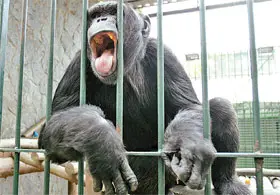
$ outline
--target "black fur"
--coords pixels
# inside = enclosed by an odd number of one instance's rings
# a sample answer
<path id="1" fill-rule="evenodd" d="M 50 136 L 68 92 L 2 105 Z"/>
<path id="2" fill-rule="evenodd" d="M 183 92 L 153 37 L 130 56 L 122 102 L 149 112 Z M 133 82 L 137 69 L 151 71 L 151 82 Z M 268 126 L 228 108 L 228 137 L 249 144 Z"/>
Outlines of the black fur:
<path id="1" fill-rule="evenodd" d="M 92 175 L 101 180 L 105 180 L 105 185 L 111 193 L 112 188 L 108 184 L 108 180 L 125 184 L 116 176 L 112 176 L 112 173 L 123 172 L 130 169 L 129 165 L 120 166 L 124 160 L 124 149 L 109 120 L 116 124 L 116 88 L 115 84 L 117 76 L 116 71 L 106 77 L 100 76 L 94 66 L 95 60 L 92 56 L 92 49 L 89 45 L 93 35 L 88 33 L 89 40 L 87 70 L 86 71 L 87 103 L 101 108 L 108 120 L 105 120 L 103 115 L 98 108 L 89 106 L 78 108 L 79 102 L 80 60 L 80 52 L 75 56 L 59 84 L 54 97 L 52 106 L 53 116 L 40 135 L 39 142 L 40 147 L 46 148 L 48 155 L 54 160 L 58 162 L 77 159 L 83 155 L 89 160 Z M 200 189 L 204 186 L 206 174 L 215 158 L 215 151 L 232 152 L 238 151 L 239 139 L 236 117 L 232 107 L 228 101 L 218 98 L 211 100 L 210 105 L 212 124 L 212 139 L 214 147 L 210 141 L 203 139 L 202 107 L 196 95 L 189 78 L 173 53 L 166 46 L 164 50 L 165 80 L 165 127 L 166 127 L 164 148 L 166 153 L 165 161 L 167 166 L 166 181 L 166 189 L 176 184 L 176 177 L 191 188 Z M 142 15 L 138 14 L 128 6 L 124 6 L 124 13 L 124 129 L 123 142 L 128 151 L 157 151 L 157 62 L 156 40 L 148 37 L 150 25 L 149 19 Z M 241 195 L 250 194 L 248 189 L 236 180 L 235 171 L 235 159 L 229 158 L 215 159 L 212 171 L 213 182 L 217 193 L 222 194 Z M 143 194 L 152 194 L 157 193 L 157 157 L 129 157 L 129 162 L 139 182 L 138 190 L 130 193 Z M 94 31 L 98 26 L 95 20 L 99 17 L 109 17 L 111 22 L 116 20 L 116 3 L 100 3 L 89 9 L 89 28 Z M 123 180 L 129 183 L 129 176 L 134 176 L 132 171 Z M 71 107 L 75 108 L 59 111 Z"/>

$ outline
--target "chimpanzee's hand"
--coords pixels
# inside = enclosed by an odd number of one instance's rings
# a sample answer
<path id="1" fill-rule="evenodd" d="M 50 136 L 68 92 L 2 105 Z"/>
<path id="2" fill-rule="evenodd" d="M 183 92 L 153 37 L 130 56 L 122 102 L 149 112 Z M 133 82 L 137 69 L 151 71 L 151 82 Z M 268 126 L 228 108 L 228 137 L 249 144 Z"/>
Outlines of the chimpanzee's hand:
<path id="1" fill-rule="evenodd" d="M 99 123 L 94 129 L 96 137 L 88 137 L 88 142 L 84 146 L 85 152 L 84 152 L 89 168 L 91 174 L 94 178 L 94 191 L 98 192 L 102 190 L 102 185 L 106 186 L 105 187 L 105 194 L 128 194 L 128 191 L 136 191 L 138 184 L 137 178 L 129 165 L 125 152 L 124 146 L 120 137 L 112 123 L 108 120 L 100 118 Z"/>
<path id="2" fill-rule="evenodd" d="M 62 163 L 68 161 L 78 160 L 83 157 L 86 159 L 91 175 L 96 178 L 95 183 L 95 191 L 100 191 L 102 188 L 102 181 L 105 187 L 106 194 L 127 194 L 128 190 L 135 191 L 138 185 L 137 179 L 130 167 L 125 152 L 126 152 L 120 136 L 117 132 L 112 122 L 105 119 L 105 116 L 102 110 L 98 107 L 90 105 L 82 105 L 84 106 L 70 108 L 59 112 L 54 113 L 43 129 L 41 133 L 40 145 L 45 148 L 47 156 L 53 161 L 51 162 Z"/>
<path id="3" fill-rule="evenodd" d="M 194 111 L 194 112 L 190 111 L 182 111 L 178 113 L 173 121 L 169 125 L 166 130 L 165 135 L 165 140 L 164 149 L 166 156 L 164 157 L 165 163 L 171 172 L 175 176 L 192 189 L 200 189 L 204 188 L 206 175 L 215 158 L 215 149 L 210 141 L 203 138 L 202 131 L 202 117 L 200 112 Z"/>
<path id="4" fill-rule="evenodd" d="M 95 192 L 100 192 L 102 189 L 102 185 L 106 186 L 105 187 L 105 195 L 114 194 L 128 194 L 128 189 L 131 191 L 135 191 L 137 188 L 138 184 L 137 179 L 134 173 L 130 167 L 126 158 L 124 158 L 122 164 L 121 162 L 120 167 L 110 174 L 104 177 L 104 174 L 102 177 L 103 179 L 93 173 L 93 188 Z"/>

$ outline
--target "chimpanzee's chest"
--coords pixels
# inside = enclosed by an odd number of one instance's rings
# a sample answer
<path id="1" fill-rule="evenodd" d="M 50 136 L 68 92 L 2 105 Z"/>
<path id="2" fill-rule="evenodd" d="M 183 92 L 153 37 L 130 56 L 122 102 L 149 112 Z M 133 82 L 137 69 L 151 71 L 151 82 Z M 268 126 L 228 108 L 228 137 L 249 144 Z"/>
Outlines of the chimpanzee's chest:
<path id="1" fill-rule="evenodd" d="M 123 99 L 123 137 L 125 146 L 127 150 L 139 150 L 137 151 L 146 150 L 152 150 L 157 148 L 157 106 L 156 102 L 146 105 L 140 102 L 134 94 L 125 92 Z M 116 90 L 114 86 L 104 86 L 95 91 L 94 95 L 89 96 L 87 97 L 88 103 L 98 106 L 104 111 L 106 118 L 112 121 L 116 126 Z"/>

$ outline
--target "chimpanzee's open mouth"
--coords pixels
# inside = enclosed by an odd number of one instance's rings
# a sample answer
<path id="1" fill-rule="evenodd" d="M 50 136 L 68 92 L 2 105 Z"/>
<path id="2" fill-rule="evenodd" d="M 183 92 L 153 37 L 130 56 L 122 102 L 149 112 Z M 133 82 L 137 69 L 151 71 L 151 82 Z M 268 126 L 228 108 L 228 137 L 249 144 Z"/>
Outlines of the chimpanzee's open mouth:
<path id="1" fill-rule="evenodd" d="M 115 32 L 107 31 L 109 32 L 101 32 L 94 35 L 90 42 L 91 47 L 92 51 L 93 60 L 96 61 L 94 65 L 96 70 L 99 75 L 105 77 L 111 75 L 116 69 L 116 51 L 117 37 Z"/>

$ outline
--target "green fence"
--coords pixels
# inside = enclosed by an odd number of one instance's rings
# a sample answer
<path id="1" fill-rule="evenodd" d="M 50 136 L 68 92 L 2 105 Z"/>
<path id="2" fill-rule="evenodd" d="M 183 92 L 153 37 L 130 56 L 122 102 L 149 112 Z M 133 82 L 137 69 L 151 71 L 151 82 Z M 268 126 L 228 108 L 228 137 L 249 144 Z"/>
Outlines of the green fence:
<path id="1" fill-rule="evenodd" d="M 280 153 L 262 153 L 263 149 L 261 130 L 260 107 L 258 93 L 258 73 L 257 56 L 255 44 L 255 40 L 253 6 L 253 0 L 241 1 L 242 4 L 247 4 L 248 12 L 249 31 L 250 39 L 250 58 L 251 72 L 253 91 L 253 114 L 254 143 L 250 143 L 254 146 L 254 151 L 247 153 L 217 153 L 217 157 L 245 157 L 253 159 L 256 167 L 257 187 L 257 194 L 263 194 L 263 175 L 262 171 L 263 159 L 267 157 L 280 157 Z M 158 129 L 158 152 L 127 152 L 128 155 L 149 156 L 158 156 L 158 194 L 165 194 L 164 169 L 164 163 L 160 157 L 163 153 L 162 149 L 164 129 L 164 85 L 163 62 L 162 25 L 162 8 L 163 0 L 157 0 L 158 11 L 157 15 L 158 29 L 158 45 L 157 49 L 158 61 Z M 27 12 L 28 6 L 28 0 L 23 0 L 21 36 L 20 68 L 19 75 L 17 116 L 16 125 L 16 147 L 12 149 L 1 148 L 0 151 L 10 151 L 15 152 L 13 194 L 18 194 L 19 164 L 19 160 L 20 152 L 29 152 L 33 151 L 40 152 L 45 152 L 41 150 L 20 149 L 20 134 L 21 112 L 22 88 L 23 72 L 25 45 Z M 201 42 L 201 53 L 203 98 L 204 136 L 210 138 L 208 93 L 208 75 L 206 37 L 205 16 L 206 8 L 204 0 L 200 0 L 199 8 L 200 16 Z M 123 1 L 118 0 L 118 25 L 119 29 L 118 38 L 119 42 L 118 47 L 118 72 L 117 95 L 117 126 L 122 131 L 122 115 L 123 89 L 122 85 L 123 81 L 123 50 L 122 46 L 123 40 Z M 0 129 L 2 118 L 2 104 L 4 76 L 5 55 L 7 39 L 9 4 L 9 0 L 1 0 L 1 39 L 0 62 Z M 51 0 L 50 21 L 51 28 L 50 35 L 50 47 L 48 73 L 47 100 L 47 120 L 50 116 L 52 89 L 53 67 L 54 38 L 56 13 L 56 0 Z M 83 0 L 83 11 L 82 26 L 83 30 L 82 37 L 81 81 L 80 104 L 85 103 L 85 70 L 86 48 L 87 8 L 88 4 L 87 0 Z M 45 165 L 44 190 L 44 194 L 49 194 L 49 181 L 50 161 L 46 158 Z M 83 158 L 79 163 L 79 194 L 83 194 Z M 211 180 L 209 175 L 206 186 L 205 194 L 211 194 Z"/>
<path id="2" fill-rule="evenodd" d="M 250 77 L 250 65 L 249 58 L 250 60 L 249 51 L 236 51 L 224 53 L 208 53 L 208 79 L 224 79 L 222 78 L 230 79 L 234 79 Z M 277 64 L 276 58 L 279 56 L 280 48 L 279 46 L 271 46 L 267 47 L 257 48 L 258 74 L 262 76 L 267 75 L 265 76 L 270 76 L 274 75 L 279 74 L 280 70 L 279 66 Z M 192 80 L 201 80 L 201 65 L 199 57 L 200 54 L 192 53 L 190 54 L 186 54 L 186 59 L 185 68 L 189 75 Z"/>
<path id="3" fill-rule="evenodd" d="M 260 102 L 260 125 L 262 132 L 262 152 L 280 153 L 280 131 L 279 127 L 280 119 L 280 102 Z M 254 152 L 254 144 L 253 119 L 252 102 L 243 102 L 241 103 L 234 104 L 234 107 L 237 113 L 238 119 L 238 123 L 240 135 L 240 152 Z M 264 168 L 276 169 L 280 169 L 280 158 L 279 157 L 275 158 L 269 158 L 265 159 L 264 164 Z M 239 158 L 237 163 L 239 168 L 246 168 L 253 167 L 253 159 L 245 158 Z"/>

